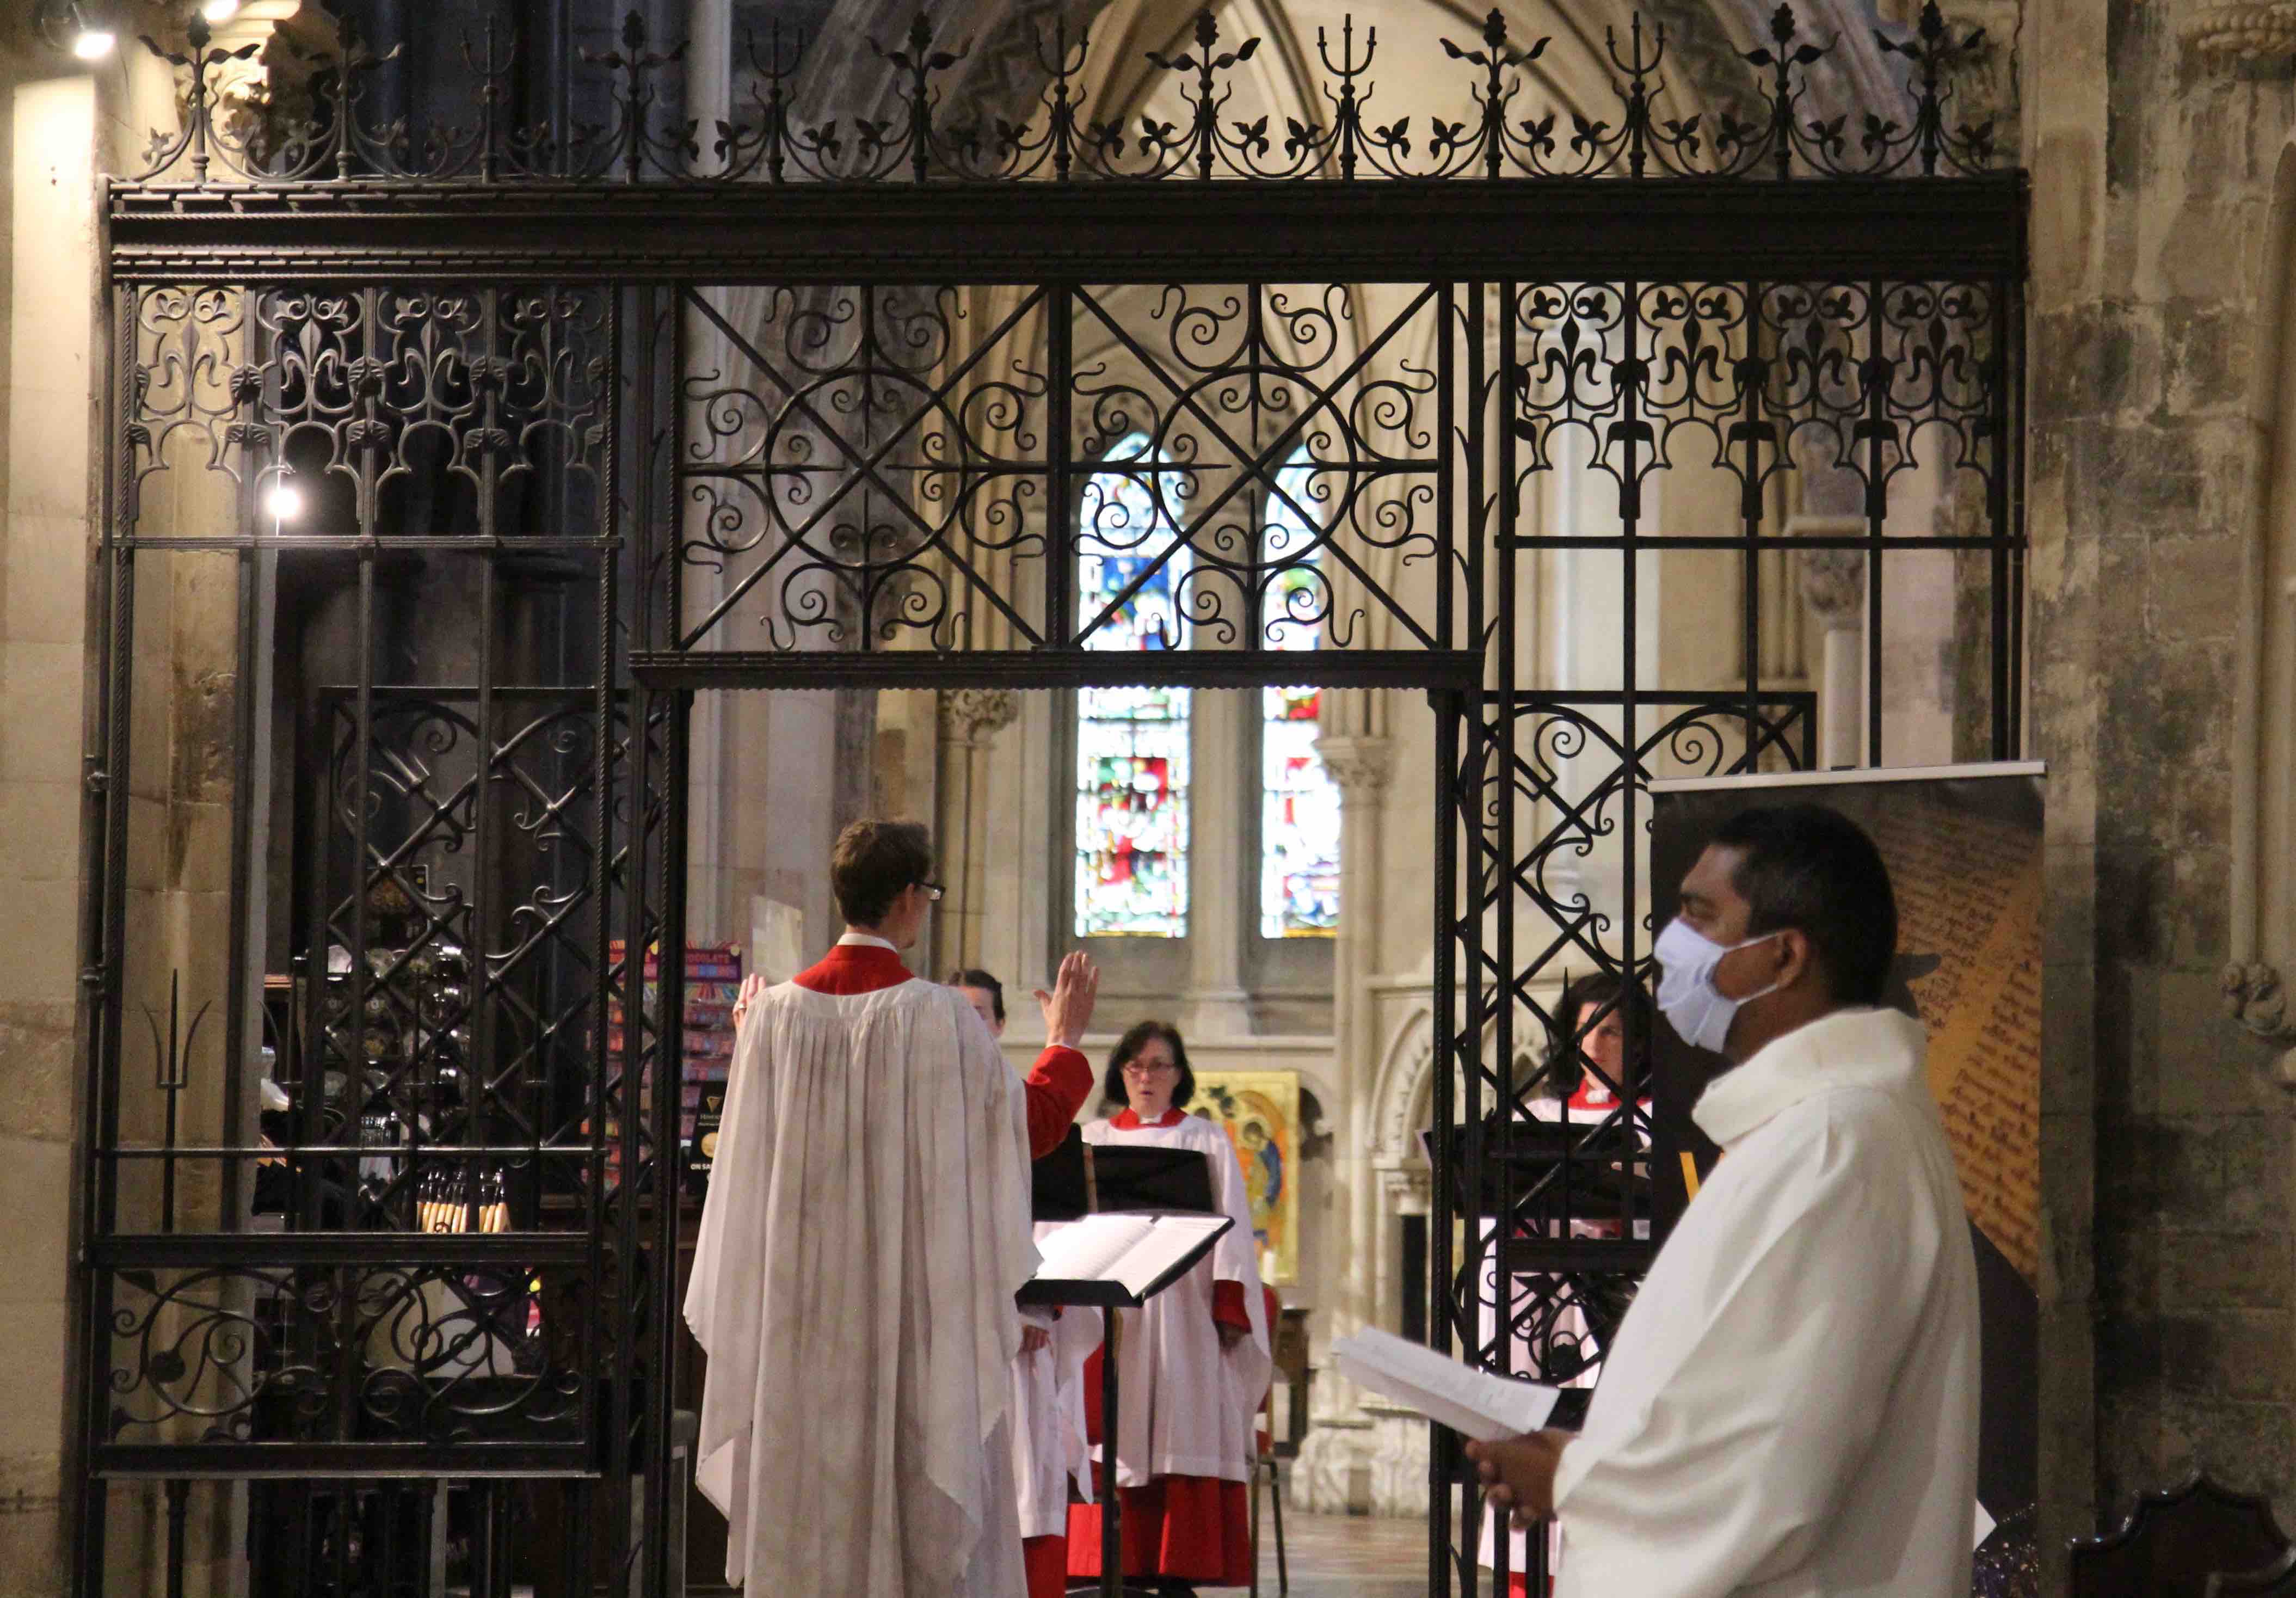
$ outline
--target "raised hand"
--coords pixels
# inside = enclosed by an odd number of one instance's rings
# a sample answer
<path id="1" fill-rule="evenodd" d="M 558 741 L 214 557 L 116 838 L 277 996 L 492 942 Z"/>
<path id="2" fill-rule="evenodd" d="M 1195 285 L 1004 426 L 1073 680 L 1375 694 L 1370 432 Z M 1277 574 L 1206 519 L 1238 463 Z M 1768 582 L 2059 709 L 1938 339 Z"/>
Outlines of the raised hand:
<path id="1" fill-rule="evenodd" d="M 731 1017 L 734 1025 L 738 1030 L 754 998 L 764 990 L 767 985 L 761 974 L 753 972 L 744 979 L 740 987 Z"/>
<path id="2" fill-rule="evenodd" d="M 1048 1043 L 1071 1048 L 1078 1047 L 1089 1026 L 1095 1004 L 1100 972 L 1095 962 L 1080 951 L 1069 954 L 1060 964 L 1053 993 L 1037 990 L 1035 996 L 1042 1010 Z"/>

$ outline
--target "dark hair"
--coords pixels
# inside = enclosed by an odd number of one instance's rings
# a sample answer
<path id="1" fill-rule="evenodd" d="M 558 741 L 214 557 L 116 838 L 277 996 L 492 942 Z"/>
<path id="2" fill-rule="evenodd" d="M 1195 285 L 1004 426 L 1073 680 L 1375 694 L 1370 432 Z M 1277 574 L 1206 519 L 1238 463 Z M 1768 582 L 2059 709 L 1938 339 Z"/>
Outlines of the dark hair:
<path id="1" fill-rule="evenodd" d="M 1619 1012 L 1624 1034 L 1620 1083 L 1615 1085 L 1628 1100 L 1641 1096 L 1648 1074 L 1643 1055 L 1652 1035 L 1652 1007 L 1640 982 L 1622 986 L 1619 975 L 1596 970 L 1568 981 L 1558 1000 L 1549 1027 L 1549 1041 L 1538 1085 L 1564 1099 L 1578 1092 L 1587 1070 L 1580 1034 L 1596 1023 L 1596 1012 Z"/>
<path id="2" fill-rule="evenodd" d="M 975 968 L 961 968 L 952 972 L 946 980 L 946 986 L 975 988 L 988 993 L 991 996 L 993 1012 L 996 1021 L 1001 1024 L 1006 1020 L 1002 985 L 998 979 L 985 971 Z"/>
<path id="3" fill-rule="evenodd" d="M 1849 817 L 1824 805 L 1806 803 L 1763 807 L 1741 812 L 1726 822 L 1711 839 L 1713 845 L 1740 852 L 1731 883 L 1751 909 L 1745 934 L 1750 938 L 1788 928 L 1800 930 L 1810 940 L 1835 1004 L 1870 1005 L 1883 1004 L 1896 952 L 1898 917 L 1888 871 L 1872 839 Z"/>
<path id="4" fill-rule="evenodd" d="M 837 839 L 831 867 L 831 883 L 841 914 L 849 926 L 871 927 L 880 924 L 902 890 L 926 880 L 931 873 L 933 860 L 929 832 L 921 824 L 864 819 L 848 825 Z"/>
<path id="5" fill-rule="evenodd" d="M 1170 1023 L 1153 1019 L 1137 1022 L 1120 1037 L 1109 1057 L 1103 1081 L 1103 1105 L 1128 1106 L 1128 1097 L 1124 1086 L 1122 1067 L 1138 1056 L 1151 1041 L 1160 1039 L 1169 1046 L 1178 1072 L 1171 1102 L 1172 1108 L 1185 1108 L 1193 1098 L 1195 1084 L 1180 1031 Z"/>

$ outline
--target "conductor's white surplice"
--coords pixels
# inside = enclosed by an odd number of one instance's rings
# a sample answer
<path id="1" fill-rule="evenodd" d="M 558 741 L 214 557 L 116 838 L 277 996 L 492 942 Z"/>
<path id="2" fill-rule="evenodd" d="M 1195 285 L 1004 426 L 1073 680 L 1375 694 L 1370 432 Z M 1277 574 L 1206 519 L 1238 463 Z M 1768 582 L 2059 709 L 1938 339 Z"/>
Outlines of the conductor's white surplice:
<path id="1" fill-rule="evenodd" d="M 759 995 L 741 1032 L 685 1311 L 708 1360 L 696 1461 L 696 1482 L 729 1520 L 727 1578 L 762 1598 L 1013 1598 L 1024 1590 L 1007 1415 L 1020 1324 L 1013 1297 L 1037 1262 L 1029 1228 L 1029 1155 L 1022 1085 L 959 992 L 915 979 L 858 994 L 815 991 L 799 980 Z"/>

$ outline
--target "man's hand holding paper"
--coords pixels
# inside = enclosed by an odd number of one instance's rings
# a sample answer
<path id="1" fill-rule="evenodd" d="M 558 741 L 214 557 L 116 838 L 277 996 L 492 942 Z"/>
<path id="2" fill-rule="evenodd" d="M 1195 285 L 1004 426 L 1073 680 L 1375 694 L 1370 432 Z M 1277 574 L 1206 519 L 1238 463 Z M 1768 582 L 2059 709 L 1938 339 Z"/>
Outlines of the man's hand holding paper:
<path id="1" fill-rule="evenodd" d="M 1476 1463 L 1488 1503 L 1503 1512 L 1511 1512 L 1512 1523 L 1519 1528 L 1552 1517 L 1554 1477 L 1564 1447 L 1572 1438 L 1569 1432 L 1549 1429 L 1507 1439 L 1467 1442 L 1465 1452 Z"/>

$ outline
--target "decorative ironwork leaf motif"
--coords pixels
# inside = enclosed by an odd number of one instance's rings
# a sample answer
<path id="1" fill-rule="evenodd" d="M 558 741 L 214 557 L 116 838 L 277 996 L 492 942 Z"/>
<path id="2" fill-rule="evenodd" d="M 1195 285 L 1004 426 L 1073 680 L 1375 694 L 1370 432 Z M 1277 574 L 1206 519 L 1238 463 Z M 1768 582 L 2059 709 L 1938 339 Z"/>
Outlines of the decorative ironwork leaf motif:
<path id="1" fill-rule="evenodd" d="M 712 119 L 705 168 L 701 119 L 669 117 L 660 75 L 682 62 L 687 45 L 653 49 L 643 14 L 627 12 L 616 50 L 578 52 L 581 61 L 606 75 L 612 115 L 568 129 L 510 122 L 518 65 L 488 22 L 483 46 L 463 38 L 463 56 L 477 81 L 464 114 L 432 122 L 415 146 L 404 114 L 378 122 L 366 78 L 381 63 L 346 22 L 336 51 L 305 61 L 315 102 L 307 117 L 285 124 L 274 115 L 259 141 L 236 130 L 213 83 L 218 64 L 246 58 L 256 46 L 217 52 L 195 18 L 190 53 L 144 39 L 147 49 L 192 80 L 187 128 L 153 135 L 140 182 L 290 184 L 350 179 L 520 183 L 1019 181 L 1035 179 L 1444 177 L 1447 176 L 1851 176 L 1980 171 L 1993 157 L 1990 127 L 1948 131 L 1940 112 L 1955 74 L 1985 45 L 1982 29 L 1955 37 L 1932 4 L 1908 40 L 1873 29 L 1877 52 L 1907 62 L 1910 118 L 1860 107 L 1859 159 L 1852 164 L 1840 134 L 1849 117 L 1808 118 L 1807 71 L 1833 48 L 1802 37 L 1790 6 L 1772 15 L 1769 41 L 1740 56 L 1766 77 L 1754 113 L 1722 111 L 1723 134 L 1709 145 L 1697 137 L 1698 117 L 1669 117 L 1662 103 L 1668 33 L 1633 18 L 1623 53 L 1609 30 L 1618 113 L 1575 111 L 1570 155 L 1556 165 L 1552 106 L 1503 118 L 1497 110 L 1529 90 L 1520 73 L 1542 57 L 1550 38 L 1513 43 L 1502 13 L 1488 12 L 1476 49 L 1438 37 L 1441 55 L 1479 73 L 1462 91 L 1482 116 L 1438 120 L 1427 165 L 1415 164 L 1401 123 L 1365 135 L 1360 113 L 1375 91 L 1351 41 L 1335 61 L 1317 37 L 1329 76 L 1319 92 L 1339 110 L 1327 131 L 1300 122 L 1273 167 L 1265 125 L 1214 119 L 1231 92 L 1221 78 L 1253 60 L 1262 42 L 1256 35 L 1224 49 L 1210 12 L 1198 12 L 1187 50 L 1143 53 L 1156 70 L 1178 76 L 1195 127 L 1145 120 L 1130 164 L 1107 119 L 1080 119 L 1073 84 L 1087 38 L 1070 45 L 1062 20 L 1052 55 L 1036 46 L 1049 75 L 1037 120 L 996 117 L 994 149 L 984 149 L 979 123 L 937 126 L 943 79 L 971 57 L 972 43 L 936 49 L 930 20 L 921 12 L 898 44 L 869 47 L 902 76 L 900 114 L 855 123 L 849 141 L 833 119 L 810 127 L 792 120 L 791 88 L 803 50 L 776 20 L 742 43 L 762 81 L 742 114 Z"/>

